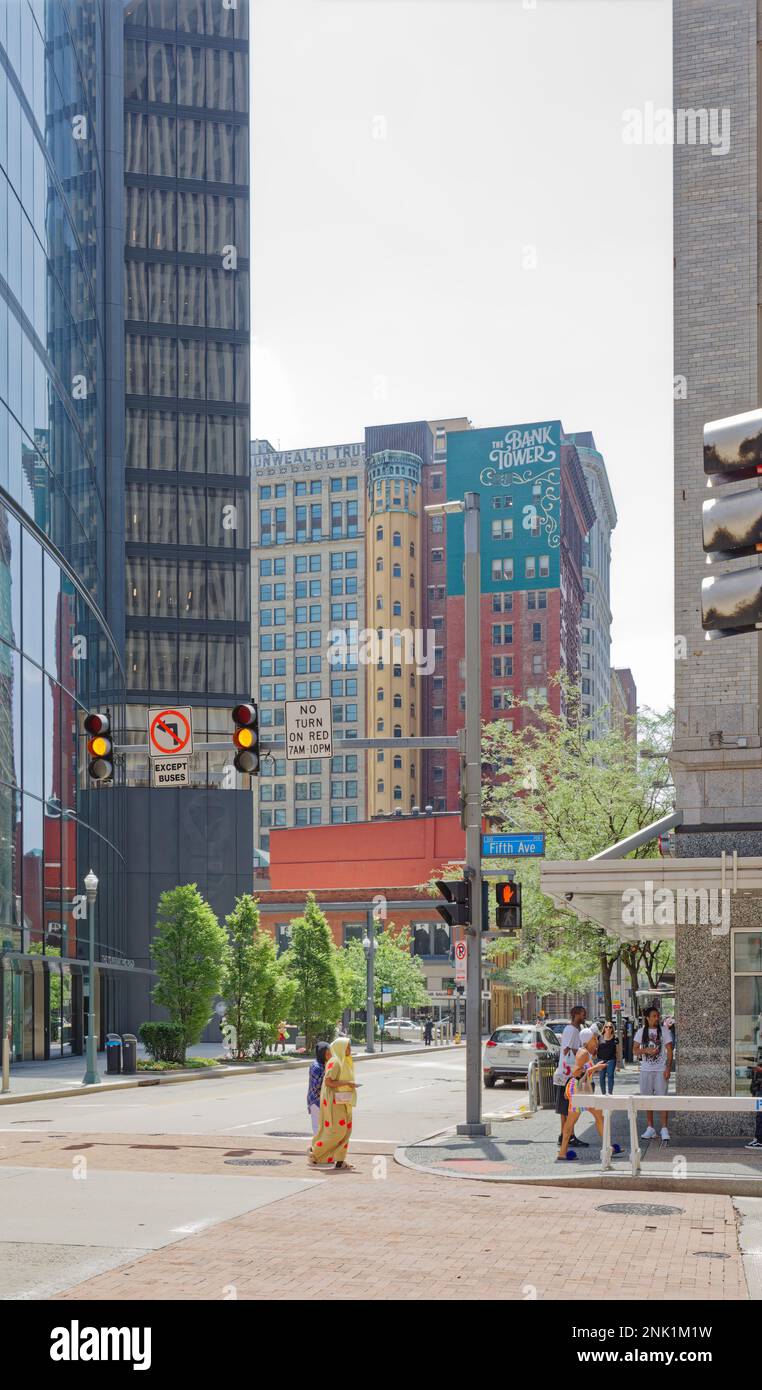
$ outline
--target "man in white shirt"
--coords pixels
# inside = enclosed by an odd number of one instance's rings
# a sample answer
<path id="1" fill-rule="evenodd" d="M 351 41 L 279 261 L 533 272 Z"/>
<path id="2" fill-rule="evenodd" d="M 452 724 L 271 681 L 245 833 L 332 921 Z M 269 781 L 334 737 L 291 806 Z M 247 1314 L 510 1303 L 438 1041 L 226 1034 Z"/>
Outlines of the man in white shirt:
<path id="1" fill-rule="evenodd" d="M 562 1032 L 559 1062 L 553 1077 L 555 1100 L 555 1110 L 562 1118 L 562 1130 L 564 1120 L 568 1114 L 568 1100 L 566 1096 L 566 1087 L 572 1076 L 576 1053 L 581 1045 L 580 1031 L 585 1024 L 587 1010 L 582 1006 L 576 1006 L 571 1010 L 570 1021 Z M 573 1135 L 568 1142 L 576 1147 L 587 1147 L 588 1143 Z M 557 1141 L 560 1146 L 562 1134 Z"/>
<path id="2" fill-rule="evenodd" d="M 673 1056 L 673 1034 L 670 1028 L 661 1022 L 660 1010 L 657 1005 L 653 1005 L 645 1011 L 643 1026 L 636 1032 L 634 1040 L 634 1055 L 640 1058 L 640 1093 L 644 1095 L 663 1096 L 667 1094 Z M 647 1111 L 647 1127 L 642 1137 L 646 1139 L 657 1138 L 654 1124 L 654 1111 Z M 662 1127 L 660 1136 L 663 1142 L 669 1142 L 670 1136 L 667 1124 L 668 1112 L 664 1110 L 661 1114 Z"/>

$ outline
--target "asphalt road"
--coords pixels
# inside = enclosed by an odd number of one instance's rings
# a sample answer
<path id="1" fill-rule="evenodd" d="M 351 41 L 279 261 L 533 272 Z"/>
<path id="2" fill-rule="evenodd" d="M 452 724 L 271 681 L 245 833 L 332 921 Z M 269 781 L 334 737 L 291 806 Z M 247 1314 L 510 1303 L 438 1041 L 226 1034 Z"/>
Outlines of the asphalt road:
<path id="1" fill-rule="evenodd" d="M 212 1135 L 250 1136 L 271 1133 L 308 1134 L 309 1124 L 306 1106 L 307 1069 L 297 1068 L 292 1075 L 286 1071 L 210 1079 L 82 1096 L 0 1107 L 0 1133 L 104 1133 Z M 438 1055 L 359 1062 L 355 1072 L 360 1085 L 355 1122 L 355 1141 L 363 1140 L 410 1143 L 464 1119 L 465 1089 L 465 1053 L 447 1050 Z M 516 1086 L 484 1092 L 484 1112 L 499 1113 L 516 1107 L 527 1095 Z"/>

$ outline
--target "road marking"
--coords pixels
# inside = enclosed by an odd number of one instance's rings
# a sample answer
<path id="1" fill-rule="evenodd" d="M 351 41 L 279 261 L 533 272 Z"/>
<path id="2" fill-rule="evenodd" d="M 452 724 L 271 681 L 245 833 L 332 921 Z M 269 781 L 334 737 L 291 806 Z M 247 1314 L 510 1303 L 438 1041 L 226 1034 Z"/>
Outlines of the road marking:
<path id="1" fill-rule="evenodd" d="M 258 1121 L 247 1122 L 244 1124 L 233 1126 L 228 1126 L 228 1130 L 235 1130 L 267 1124 L 275 1122 L 283 1117 L 278 1116 Z"/>
<path id="2" fill-rule="evenodd" d="M 404 1088 L 398 1093 L 401 1094 L 430 1089 L 428 1086 L 416 1086 L 418 1087 Z"/>

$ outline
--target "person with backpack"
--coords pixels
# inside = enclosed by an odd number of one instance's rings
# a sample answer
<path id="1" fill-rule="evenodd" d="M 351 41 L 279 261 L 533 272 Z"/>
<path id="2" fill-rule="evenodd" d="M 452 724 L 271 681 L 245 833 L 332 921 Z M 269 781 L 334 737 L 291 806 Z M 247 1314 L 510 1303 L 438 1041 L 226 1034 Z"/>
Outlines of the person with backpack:
<path id="1" fill-rule="evenodd" d="M 758 1105 L 762 1096 L 762 1061 L 758 1061 L 751 1069 L 751 1094 L 758 1099 Z M 762 1109 L 757 1109 L 756 1114 L 755 1136 L 745 1147 L 752 1150 L 762 1150 Z"/>

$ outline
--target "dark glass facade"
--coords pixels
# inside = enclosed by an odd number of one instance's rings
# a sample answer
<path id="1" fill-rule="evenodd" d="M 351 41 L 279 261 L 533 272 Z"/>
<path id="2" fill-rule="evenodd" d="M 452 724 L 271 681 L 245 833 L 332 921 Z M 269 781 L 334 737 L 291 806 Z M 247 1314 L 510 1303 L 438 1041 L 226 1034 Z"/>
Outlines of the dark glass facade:
<path id="1" fill-rule="evenodd" d="M 86 778 L 82 720 L 87 707 L 111 707 L 117 738 L 122 737 L 125 678 L 106 620 L 108 490 L 105 483 L 104 300 L 103 221 L 105 203 L 102 161 L 103 13 L 99 1 L 77 5 L 58 0 L 13 0 L 0 6 L 0 991 L 4 1024 L 11 1023 L 14 1059 L 34 1059 L 82 1051 L 83 1015 L 88 1001 L 87 930 L 83 878 L 92 866 L 98 876 L 96 1006 L 100 1034 L 120 1025 L 125 948 L 124 796 L 119 772 L 115 786 L 91 790 Z"/>

